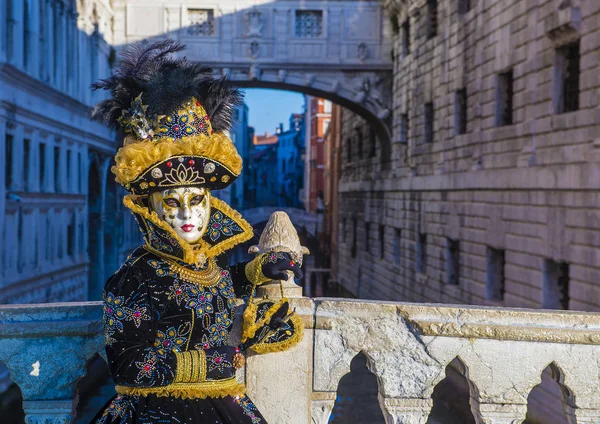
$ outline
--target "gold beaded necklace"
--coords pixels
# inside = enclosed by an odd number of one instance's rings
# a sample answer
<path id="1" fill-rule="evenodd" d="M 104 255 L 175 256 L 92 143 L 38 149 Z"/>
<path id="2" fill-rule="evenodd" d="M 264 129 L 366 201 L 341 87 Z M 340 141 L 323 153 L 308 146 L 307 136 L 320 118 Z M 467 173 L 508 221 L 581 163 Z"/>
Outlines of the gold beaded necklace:
<path id="1" fill-rule="evenodd" d="M 205 269 L 199 270 L 193 270 L 168 259 L 165 259 L 168 263 L 172 272 L 178 275 L 180 279 L 190 283 L 205 287 L 216 285 L 222 277 L 221 270 L 218 266 L 213 258 L 209 258 L 207 261 L 207 265 Z"/>

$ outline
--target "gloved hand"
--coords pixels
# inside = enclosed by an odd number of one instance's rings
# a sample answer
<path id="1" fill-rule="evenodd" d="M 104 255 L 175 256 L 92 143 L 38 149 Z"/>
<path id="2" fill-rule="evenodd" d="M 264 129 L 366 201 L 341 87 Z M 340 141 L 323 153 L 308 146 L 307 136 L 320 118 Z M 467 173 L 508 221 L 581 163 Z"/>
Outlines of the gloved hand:
<path id="1" fill-rule="evenodd" d="M 286 271 L 293 271 L 295 278 L 302 278 L 303 273 L 300 267 L 299 260 L 294 253 L 283 252 L 273 252 L 260 255 L 246 265 L 245 272 L 249 281 L 256 285 L 261 284 L 270 280 L 286 280 L 288 277 Z"/>
<path id="2" fill-rule="evenodd" d="M 264 341 L 264 338 L 273 333 L 286 324 L 286 319 L 289 318 L 289 304 L 286 300 L 285 302 L 278 304 L 271 302 L 265 302 L 260 308 L 267 307 L 269 308 L 267 309 L 276 308 L 269 320 L 258 327 L 255 330 L 251 337 L 244 341 L 240 347 L 244 351 L 253 346 Z M 269 314 L 268 309 L 265 313 Z M 253 322 L 248 324 L 255 324 Z"/>

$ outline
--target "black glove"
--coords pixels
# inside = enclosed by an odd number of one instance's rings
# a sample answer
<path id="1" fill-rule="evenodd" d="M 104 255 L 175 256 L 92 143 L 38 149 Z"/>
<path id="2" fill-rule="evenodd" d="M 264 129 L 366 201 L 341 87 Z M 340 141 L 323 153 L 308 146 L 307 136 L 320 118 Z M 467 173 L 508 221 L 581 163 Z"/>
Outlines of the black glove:
<path id="1" fill-rule="evenodd" d="M 261 271 L 264 276 L 272 280 L 286 280 L 288 277 L 286 271 L 292 271 L 297 279 L 302 278 L 303 274 L 298 259 L 294 260 L 294 257 L 289 252 L 273 252 L 265 255 L 262 259 L 262 266 Z"/>

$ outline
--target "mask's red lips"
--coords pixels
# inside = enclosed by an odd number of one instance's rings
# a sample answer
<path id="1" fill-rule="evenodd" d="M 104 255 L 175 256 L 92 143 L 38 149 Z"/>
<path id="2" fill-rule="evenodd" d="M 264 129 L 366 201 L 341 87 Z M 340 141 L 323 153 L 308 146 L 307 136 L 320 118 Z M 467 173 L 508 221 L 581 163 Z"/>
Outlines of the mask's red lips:
<path id="1" fill-rule="evenodd" d="M 187 224 L 180 227 L 183 231 L 187 232 L 191 232 L 194 228 L 195 226 L 191 224 Z"/>

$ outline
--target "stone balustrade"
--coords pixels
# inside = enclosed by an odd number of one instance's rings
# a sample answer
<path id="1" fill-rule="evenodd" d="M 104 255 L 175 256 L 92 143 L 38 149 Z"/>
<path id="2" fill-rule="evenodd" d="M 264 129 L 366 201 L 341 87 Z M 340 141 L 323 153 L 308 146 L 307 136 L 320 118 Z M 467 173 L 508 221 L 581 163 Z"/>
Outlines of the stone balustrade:
<path id="1" fill-rule="evenodd" d="M 305 323 L 306 332 L 303 342 L 290 351 L 275 354 L 249 355 L 246 373 L 248 392 L 270 423 L 326 424 L 333 410 L 340 381 L 350 370 L 350 362 L 361 352 L 366 358 L 368 368 L 377 378 L 379 404 L 387 423 L 423 424 L 427 421 L 433 404 L 432 394 L 436 385 L 445 379 L 448 364 L 459 363 L 459 371 L 469 383 L 470 408 L 476 423 L 497 424 L 521 423 L 525 418 L 529 393 L 540 381 L 542 373 L 550 365 L 553 370 L 552 376 L 570 398 L 570 406 L 564 410 L 571 423 L 600 423 L 600 393 L 598 389 L 600 370 L 600 314 L 566 311 L 548 311 L 400 303 L 357 300 L 297 298 L 290 300 Z M 0 306 L 0 360 L 8 366 L 12 380 L 21 388 L 28 423 L 68 423 L 73 417 L 77 382 L 84 374 L 87 360 L 104 351 L 100 302 Z"/>

